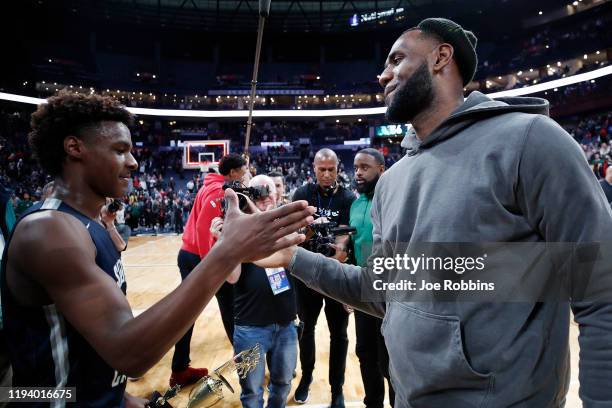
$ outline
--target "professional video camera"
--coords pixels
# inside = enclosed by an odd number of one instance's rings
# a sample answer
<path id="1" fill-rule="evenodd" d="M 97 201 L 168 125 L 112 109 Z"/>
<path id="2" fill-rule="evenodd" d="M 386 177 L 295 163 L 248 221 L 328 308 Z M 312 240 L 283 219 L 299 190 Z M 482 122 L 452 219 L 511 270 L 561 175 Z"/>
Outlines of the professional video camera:
<path id="1" fill-rule="evenodd" d="M 304 244 L 305 248 L 317 253 L 330 257 L 335 254 L 335 250 L 331 245 L 336 243 L 336 236 L 348 235 L 356 232 L 356 228 L 352 227 L 338 227 L 337 223 L 326 221 L 328 222 L 314 223 L 307 226 L 305 232 L 307 237 L 312 236 Z"/>
<path id="2" fill-rule="evenodd" d="M 223 190 L 230 188 L 237 193 L 238 198 L 239 202 L 239 207 L 241 211 L 246 211 L 248 207 L 247 197 L 253 201 L 270 196 L 270 190 L 268 186 L 245 187 L 242 183 L 238 181 L 233 182 L 228 184 L 223 184 Z M 226 208 L 226 204 L 225 200 L 222 200 L 222 206 L 224 215 L 225 214 Z"/>

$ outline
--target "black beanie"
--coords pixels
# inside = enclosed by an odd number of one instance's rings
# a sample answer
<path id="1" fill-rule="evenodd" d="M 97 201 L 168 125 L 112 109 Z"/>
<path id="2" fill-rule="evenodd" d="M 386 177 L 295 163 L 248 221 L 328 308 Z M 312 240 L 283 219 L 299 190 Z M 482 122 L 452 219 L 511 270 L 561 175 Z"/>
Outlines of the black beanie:
<path id="1" fill-rule="evenodd" d="M 429 18 L 422 21 L 418 24 L 417 28 L 426 33 L 432 33 L 438 36 L 454 47 L 454 56 L 462 77 L 464 86 L 471 82 L 475 74 L 477 65 L 477 57 L 476 53 L 477 37 L 470 31 L 464 30 L 460 25 L 450 20 L 443 18 Z"/>

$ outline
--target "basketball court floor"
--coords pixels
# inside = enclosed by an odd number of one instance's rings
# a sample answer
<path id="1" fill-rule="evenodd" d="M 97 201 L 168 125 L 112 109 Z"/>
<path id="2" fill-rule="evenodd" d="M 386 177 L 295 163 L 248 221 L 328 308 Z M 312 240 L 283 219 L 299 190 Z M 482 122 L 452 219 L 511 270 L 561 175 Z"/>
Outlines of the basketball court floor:
<path id="1" fill-rule="evenodd" d="M 123 259 L 128 287 L 128 299 L 136 315 L 145 310 L 174 289 L 180 282 L 180 277 L 176 263 L 176 257 L 181 245 L 181 236 L 163 236 L 161 237 L 134 237 L 130 239 L 128 250 L 123 255 Z M 196 322 L 191 345 L 191 355 L 192 365 L 196 367 L 207 367 L 211 371 L 232 357 L 232 349 L 223 329 L 216 301 L 214 298 Z M 328 406 L 331 397 L 328 382 L 329 334 L 323 312 L 321 314 L 316 331 L 317 357 L 311 396 L 304 408 L 322 408 Z M 168 387 L 172 354 L 172 349 L 162 360 L 137 381 L 128 380 L 127 389 L 131 394 L 148 398 L 154 389 L 163 393 Z M 354 317 L 349 320 L 349 346 L 344 393 L 347 407 L 362 407 L 363 389 L 357 358 L 355 354 L 355 338 Z M 572 354 L 572 377 L 566 407 L 571 408 L 583 407 L 578 398 L 578 327 L 572 323 L 570 337 L 570 346 Z M 225 389 L 225 399 L 215 406 L 219 408 L 237 408 L 241 406 L 239 398 L 240 388 L 236 376 L 230 381 L 237 394 L 232 394 L 229 390 Z M 191 387 L 186 387 L 176 397 L 169 401 L 174 408 L 186 407 Z M 293 392 L 299 380 L 299 376 L 294 382 L 288 405 L 297 405 L 292 400 Z M 512 384 L 496 384 L 496 386 L 512 387 Z M 298 360 L 298 376 L 300 372 Z"/>

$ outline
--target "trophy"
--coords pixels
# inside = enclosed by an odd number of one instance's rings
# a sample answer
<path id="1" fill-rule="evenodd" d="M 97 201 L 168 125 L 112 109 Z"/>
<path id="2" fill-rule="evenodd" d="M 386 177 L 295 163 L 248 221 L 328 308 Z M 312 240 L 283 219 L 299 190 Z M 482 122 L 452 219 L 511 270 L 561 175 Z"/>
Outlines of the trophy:
<path id="1" fill-rule="evenodd" d="M 180 391 L 181 387 L 180 385 L 175 385 L 175 386 L 167 390 L 163 396 L 159 392 L 155 391 L 151 397 L 151 401 L 147 404 L 147 408 L 173 408 L 167 401 L 175 396 Z"/>
<path id="2" fill-rule="evenodd" d="M 239 353 L 232 359 L 226 362 L 214 370 L 213 374 L 201 378 L 195 385 L 190 393 L 187 408 L 207 408 L 213 406 L 223 398 L 223 386 L 226 385 L 233 394 L 234 391 L 227 379 L 230 374 L 236 371 L 240 378 L 245 378 L 247 374 L 255 368 L 259 362 L 260 354 L 260 346 L 258 342 L 252 347 Z M 148 405 L 149 408 L 173 408 L 168 404 L 167 400 L 175 395 L 180 390 L 180 386 L 176 386 L 168 390 L 162 397 L 159 393 L 154 394 L 153 398 Z"/>

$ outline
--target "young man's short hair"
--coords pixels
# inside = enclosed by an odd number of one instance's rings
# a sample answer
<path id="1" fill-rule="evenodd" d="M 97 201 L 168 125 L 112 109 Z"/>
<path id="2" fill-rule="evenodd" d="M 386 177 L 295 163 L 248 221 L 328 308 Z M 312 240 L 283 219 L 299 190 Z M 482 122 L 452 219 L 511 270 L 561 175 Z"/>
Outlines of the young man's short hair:
<path id="1" fill-rule="evenodd" d="M 82 138 L 86 129 L 97 126 L 104 121 L 120 122 L 129 127 L 133 120 L 132 114 L 128 111 L 117 101 L 110 97 L 93 94 L 89 95 L 61 91 L 57 96 L 50 97 L 45 104 L 41 104 L 31 117 L 31 124 L 32 130 L 29 134 L 28 139 L 30 145 L 42 168 L 52 176 L 61 174 L 66 153 L 64 149 L 64 139 L 69 136 Z"/>
<path id="2" fill-rule="evenodd" d="M 229 153 L 221 158 L 219 162 L 219 173 L 224 176 L 228 176 L 232 169 L 238 169 L 245 165 L 246 165 L 246 161 L 241 155 L 233 153 Z"/>

